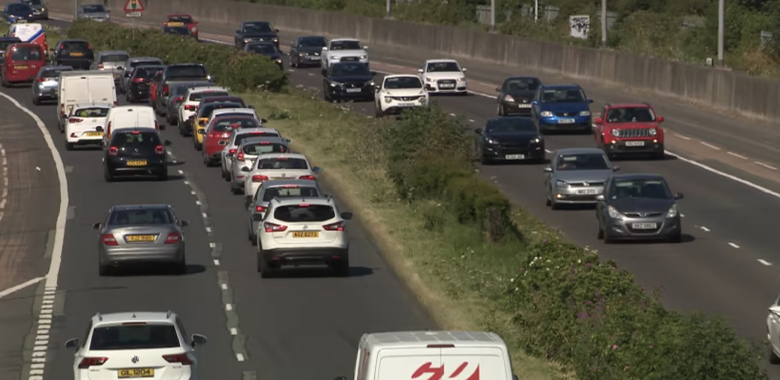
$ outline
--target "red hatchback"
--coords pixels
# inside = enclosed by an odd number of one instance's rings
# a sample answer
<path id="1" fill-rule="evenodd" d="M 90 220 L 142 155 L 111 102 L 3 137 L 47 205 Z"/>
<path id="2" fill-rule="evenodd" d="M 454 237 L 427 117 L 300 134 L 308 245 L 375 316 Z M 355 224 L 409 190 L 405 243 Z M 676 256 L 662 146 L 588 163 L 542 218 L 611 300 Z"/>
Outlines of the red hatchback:
<path id="1" fill-rule="evenodd" d="M 2 85 L 6 87 L 13 84 L 22 83 L 31 83 L 38 74 L 39 70 L 46 64 L 44 51 L 40 45 L 31 43 L 19 43 L 8 46 L 2 65 Z"/>
<path id="2" fill-rule="evenodd" d="M 230 138 L 232 130 L 240 128 L 258 128 L 262 127 L 259 121 L 253 117 L 249 116 L 225 116 L 221 117 L 217 117 L 210 121 L 206 128 L 203 145 L 202 154 L 204 165 L 208 166 L 212 166 L 218 163 L 221 157 L 221 153 Z"/>

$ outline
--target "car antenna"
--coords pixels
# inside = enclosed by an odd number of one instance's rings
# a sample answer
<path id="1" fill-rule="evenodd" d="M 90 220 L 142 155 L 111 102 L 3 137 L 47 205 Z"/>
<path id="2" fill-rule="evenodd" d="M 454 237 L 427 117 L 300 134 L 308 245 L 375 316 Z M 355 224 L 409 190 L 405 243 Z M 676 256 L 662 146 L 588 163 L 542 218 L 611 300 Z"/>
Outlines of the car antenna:
<path id="1" fill-rule="evenodd" d="M 101 321 L 103 320 L 103 316 L 99 313 L 96 314 L 98 315 L 96 315 L 99 320 Z"/>
<path id="2" fill-rule="evenodd" d="M 166 318 L 170 318 L 172 314 L 172 311 L 170 310 L 168 310 L 166 314 Z"/>
<path id="3" fill-rule="evenodd" d="M 136 314 L 134 312 L 131 317 L 134 318 L 136 318 Z"/>

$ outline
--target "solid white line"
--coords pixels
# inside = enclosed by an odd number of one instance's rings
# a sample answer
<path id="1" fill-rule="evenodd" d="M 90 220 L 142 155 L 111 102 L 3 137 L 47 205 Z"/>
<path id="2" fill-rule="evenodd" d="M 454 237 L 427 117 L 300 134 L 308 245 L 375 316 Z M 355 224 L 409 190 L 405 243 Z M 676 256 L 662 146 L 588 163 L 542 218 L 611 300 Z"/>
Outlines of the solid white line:
<path id="1" fill-rule="evenodd" d="M 226 304 L 225 307 L 226 310 L 229 311 L 233 310 L 233 308 L 231 304 Z"/>
<path id="2" fill-rule="evenodd" d="M 237 355 L 236 353 L 236 357 L 239 362 L 243 362 L 244 360 L 244 356 L 242 354 L 238 353 Z"/>
<path id="3" fill-rule="evenodd" d="M 209 244 L 210 248 L 214 248 L 216 247 L 216 243 L 210 242 Z"/>
<path id="4" fill-rule="evenodd" d="M 778 169 L 774 167 L 767 164 L 761 162 L 755 161 L 755 163 L 763 167 L 767 168 L 771 170 L 776 170 Z"/>
<path id="5" fill-rule="evenodd" d="M 212 232 L 212 229 L 209 227 L 205 227 L 206 232 L 208 233 Z"/>
<path id="6" fill-rule="evenodd" d="M 191 191 L 191 195 L 196 195 L 196 193 L 193 189 L 193 191 Z"/>
<path id="7" fill-rule="evenodd" d="M 700 226 L 700 228 L 706 232 L 710 232 L 711 230 L 704 226 Z"/>
<path id="8" fill-rule="evenodd" d="M 701 144 L 710 148 L 717 150 L 721 150 L 721 148 L 711 144 L 701 141 L 700 140 L 700 144 Z"/>
<path id="9" fill-rule="evenodd" d="M 50 134 L 43 121 L 33 112 L 23 106 L 16 100 L 12 97 L 4 93 L 0 92 L 0 96 L 4 97 L 14 104 L 18 108 L 28 114 L 36 123 L 44 138 L 53 158 L 59 181 L 60 199 L 60 206 L 55 228 L 55 235 L 52 252 L 52 256 L 46 281 L 46 286 L 56 288 L 58 281 L 58 277 L 61 264 L 65 230 L 67 221 L 67 212 L 69 201 L 69 197 L 66 173 L 63 162 Z"/>
<path id="10" fill-rule="evenodd" d="M 732 152 L 728 151 L 730 152 L 727 152 L 727 154 L 743 159 L 747 159 L 747 157 L 740 155 L 736 153 Z"/>
<path id="11" fill-rule="evenodd" d="M 8 295 L 20 290 L 37 283 L 44 279 L 46 277 L 38 277 L 27 281 L 23 283 L 9 288 L 2 291 L 0 291 L 0 298 L 2 298 Z"/>
<path id="12" fill-rule="evenodd" d="M 688 137 L 680 134 L 675 133 L 674 135 L 680 138 L 687 140 L 691 140 L 692 139 Z"/>
<path id="13" fill-rule="evenodd" d="M 740 246 L 732 242 L 727 243 L 732 247 L 738 249 L 740 248 Z"/>
<path id="14" fill-rule="evenodd" d="M 758 259 L 757 261 L 766 266 L 770 266 L 772 265 L 771 263 L 766 261 L 762 259 Z"/>

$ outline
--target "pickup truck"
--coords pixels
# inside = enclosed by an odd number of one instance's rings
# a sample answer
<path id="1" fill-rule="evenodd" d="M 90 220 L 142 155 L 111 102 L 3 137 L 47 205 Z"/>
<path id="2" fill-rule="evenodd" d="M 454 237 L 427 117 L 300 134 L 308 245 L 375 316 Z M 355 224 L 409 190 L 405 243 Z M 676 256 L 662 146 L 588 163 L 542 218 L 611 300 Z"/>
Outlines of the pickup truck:
<path id="1" fill-rule="evenodd" d="M 155 94 L 151 101 L 151 105 L 159 115 L 164 116 L 167 114 L 167 109 L 168 97 L 170 94 L 170 82 L 192 82 L 207 81 L 213 83 L 213 79 L 206 67 L 202 64 L 188 63 L 168 65 L 162 73 L 160 77 L 156 79 L 157 84 L 153 86 Z"/>

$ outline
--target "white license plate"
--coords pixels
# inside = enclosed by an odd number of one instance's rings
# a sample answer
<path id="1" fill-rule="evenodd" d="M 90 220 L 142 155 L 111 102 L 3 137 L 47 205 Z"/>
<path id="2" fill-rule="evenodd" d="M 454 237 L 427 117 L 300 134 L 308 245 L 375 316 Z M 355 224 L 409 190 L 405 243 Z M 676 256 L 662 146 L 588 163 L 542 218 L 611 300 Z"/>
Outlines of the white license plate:
<path id="1" fill-rule="evenodd" d="M 518 108 L 531 108 L 531 104 L 520 104 L 519 103 Z"/>
<path id="2" fill-rule="evenodd" d="M 562 119 L 558 119 L 558 124 L 571 124 L 575 123 L 575 119 L 568 118 L 564 118 Z"/>
<path id="3" fill-rule="evenodd" d="M 357 93 L 362 91 L 362 89 L 358 88 L 350 88 L 345 90 L 347 91 L 345 92 L 352 93 Z"/>
<path id="4" fill-rule="evenodd" d="M 578 189 L 577 194 L 582 195 L 593 195 L 597 194 L 597 190 L 595 189 L 585 189 L 583 190 L 579 190 Z"/>
<path id="5" fill-rule="evenodd" d="M 521 160 L 525 158 L 525 157 L 526 156 L 517 154 L 518 155 L 507 155 L 504 157 L 508 160 Z"/>
<path id="6" fill-rule="evenodd" d="M 645 144 L 645 142 L 643 141 L 628 141 L 624 144 L 627 146 L 644 146 Z"/>
<path id="7" fill-rule="evenodd" d="M 398 106 L 401 107 L 412 107 L 416 105 L 413 103 L 399 103 Z"/>
<path id="8" fill-rule="evenodd" d="M 311 60 L 317 60 L 317 61 L 321 60 L 321 57 L 319 56 L 309 56 L 308 58 Z"/>
<path id="9" fill-rule="evenodd" d="M 453 84 L 443 84 L 439 86 L 442 88 L 455 88 L 455 85 Z"/>
<path id="10" fill-rule="evenodd" d="M 657 224 L 655 223 L 632 223 L 632 228 L 635 229 L 655 229 L 657 228 Z"/>

